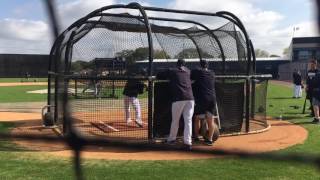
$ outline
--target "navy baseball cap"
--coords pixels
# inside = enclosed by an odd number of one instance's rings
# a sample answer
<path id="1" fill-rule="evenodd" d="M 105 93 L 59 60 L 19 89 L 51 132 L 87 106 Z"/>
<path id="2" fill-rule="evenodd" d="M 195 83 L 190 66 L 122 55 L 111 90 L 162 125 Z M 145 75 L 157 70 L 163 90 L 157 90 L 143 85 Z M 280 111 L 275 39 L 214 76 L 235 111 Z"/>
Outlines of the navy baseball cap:
<path id="1" fill-rule="evenodd" d="M 200 66 L 203 68 L 208 68 L 209 64 L 207 60 L 203 59 L 201 60 L 200 61 Z"/>
<path id="2" fill-rule="evenodd" d="M 177 66 L 181 67 L 179 66 L 185 66 L 186 63 L 184 59 L 180 58 L 179 58 L 177 62 Z"/>

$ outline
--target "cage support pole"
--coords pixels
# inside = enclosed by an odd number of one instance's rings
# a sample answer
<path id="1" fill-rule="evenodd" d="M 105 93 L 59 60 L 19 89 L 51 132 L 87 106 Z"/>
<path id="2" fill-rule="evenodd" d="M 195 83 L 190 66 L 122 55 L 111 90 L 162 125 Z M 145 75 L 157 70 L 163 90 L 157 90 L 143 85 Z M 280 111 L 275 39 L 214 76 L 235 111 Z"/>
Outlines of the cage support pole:
<path id="1" fill-rule="evenodd" d="M 64 68 L 63 75 L 66 75 L 66 72 L 69 72 L 70 69 L 69 64 L 70 59 L 72 56 L 72 47 L 73 45 L 72 40 L 75 34 L 75 31 L 73 31 L 70 36 L 69 41 L 68 39 L 67 44 L 65 54 Z M 67 106 L 68 104 L 68 87 L 70 80 L 71 79 L 67 79 L 66 81 L 65 77 L 61 77 L 63 78 L 64 86 L 64 93 L 63 100 L 64 106 Z M 72 120 L 71 118 L 63 118 L 63 133 L 65 134 L 68 129 L 68 127 L 69 125 L 71 129 L 71 124 L 72 124 L 71 120 Z M 64 110 L 68 108 L 67 107 L 63 107 Z M 69 117 L 70 117 L 68 113 L 67 115 Z M 70 122 L 65 122 L 68 121 Z M 65 111 L 64 113 L 66 113 Z M 65 117 L 65 115 L 63 116 Z M 60 68 L 61 70 L 61 67 Z M 56 93 L 57 95 L 57 92 Z"/>
<path id="2" fill-rule="evenodd" d="M 246 80 L 246 90 L 245 99 L 246 97 L 245 102 L 245 121 L 246 127 L 245 125 L 246 132 L 249 132 L 250 130 L 250 124 L 249 126 L 250 120 L 250 103 L 249 105 L 250 101 L 250 79 L 249 76 Z"/>
<path id="3" fill-rule="evenodd" d="M 147 32 L 148 41 L 149 49 L 149 56 L 148 75 L 148 120 L 148 139 L 151 140 L 153 139 L 153 79 L 151 78 L 153 73 L 153 55 L 154 57 L 153 47 L 152 32 L 148 17 L 144 9 L 144 7 L 139 4 L 134 2 L 135 3 L 132 3 L 128 4 L 128 8 L 132 7 L 138 9 L 142 15 Z"/>
<path id="4" fill-rule="evenodd" d="M 252 78 L 251 81 L 252 82 L 251 89 L 251 113 L 250 117 L 253 118 L 254 118 L 255 112 L 255 105 L 256 89 L 256 79 Z M 256 71 L 256 58 L 253 45 L 251 39 L 250 42 L 251 50 L 253 61 L 253 72 L 255 75 Z"/>
<path id="5" fill-rule="evenodd" d="M 59 35 L 59 27 L 57 17 L 55 13 L 55 1 L 50 0 L 46 0 L 45 3 L 47 9 L 49 13 L 49 17 L 50 21 L 53 31 L 54 32 L 52 32 L 55 38 L 57 39 Z M 51 104 L 51 76 L 49 72 L 48 74 L 48 86 L 47 101 L 47 105 L 50 106 Z M 52 56 L 49 57 L 49 62 L 48 71 L 50 71 L 52 67 L 51 66 L 52 60 Z M 53 53 L 56 50 L 54 49 L 56 48 L 52 48 L 51 52 Z M 49 112 L 51 112 L 51 108 L 49 106 L 48 111 Z M 54 115 L 54 122 L 56 121 L 56 117 Z M 56 40 L 53 46 L 54 47 L 55 47 Z M 51 53 L 50 54 L 51 56 Z M 55 110 L 56 112 L 56 109 Z"/>

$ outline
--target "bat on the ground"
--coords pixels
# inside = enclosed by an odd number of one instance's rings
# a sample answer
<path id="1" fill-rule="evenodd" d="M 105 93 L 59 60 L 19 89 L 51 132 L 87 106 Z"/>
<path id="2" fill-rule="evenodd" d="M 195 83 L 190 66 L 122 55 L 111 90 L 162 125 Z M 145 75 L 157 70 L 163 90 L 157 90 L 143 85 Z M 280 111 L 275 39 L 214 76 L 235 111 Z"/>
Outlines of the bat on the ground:
<path id="1" fill-rule="evenodd" d="M 306 105 L 307 99 L 306 97 L 304 103 L 303 107 L 302 114 L 305 114 Z"/>

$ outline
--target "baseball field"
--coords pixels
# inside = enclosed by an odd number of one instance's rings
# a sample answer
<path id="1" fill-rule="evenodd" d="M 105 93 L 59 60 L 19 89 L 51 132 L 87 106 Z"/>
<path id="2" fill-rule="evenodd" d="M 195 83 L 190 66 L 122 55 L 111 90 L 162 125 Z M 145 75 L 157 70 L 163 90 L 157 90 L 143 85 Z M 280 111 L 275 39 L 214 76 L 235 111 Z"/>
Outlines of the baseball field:
<path id="1" fill-rule="evenodd" d="M 267 114 L 274 123 L 270 130 L 259 134 L 260 137 L 265 133 L 270 133 L 272 129 L 280 128 L 290 129 L 292 126 L 307 130 L 306 139 L 295 144 L 286 144 L 280 138 L 292 138 L 283 136 L 279 137 L 270 135 L 264 142 L 252 142 L 255 140 L 250 139 L 253 135 L 242 136 L 241 138 L 246 139 L 251 143 L 256 143 L 256 147 L 259 148 L 259 144 L 266 144 L 272 141 L 277 141 L 282 142 L 285 148 L 278 148 L 279 150 L 273 150 L 261 153 L 260 154 L 268 156 L 283 157 L 293 154 L 299 156 L 292 160 L 277 158 L 279 160 L 264 158 L 265 159 L 230 156 L 212 156 L 208 155 L 204 158 L 184 158 L 188 160 L 176 160 L 182 158 L 178 158 L 151 160 L 135 160 L 123 157 L 131 154 L 146 156 L 143 151 L 129 152 L 113 150 L 112 158 L 103 158 L 91 157 L 85 154 L 82 165 L 86 179 L 320 179 L 319 165 L 318 167 L 310 161 L 302 158 L 305 157 L 320 155 L 320 136 L 319 125 L 309 123 L 313 120 L 307 116 L 310 112 L 301 115 L 304 99 L 292 99 L 292 89 L 287 83 L 271 82 L 269 84 L 267 106 Z M 72 159 L 67 155 L 61 155 L 62 151 L 56 151 L 53 147 L 51 150 L 31 149 L 24 145 L 15 141 L 0 140 L 0 179 L 72 179 L 74 176 L 74 169 Z M 0 111 L 0 132 L 9 132 L 17 128 L 24 118 L 29 119 L 34 119 L 32 115 L 40 112 L 39 107 L 45 103 L 46 98 L 46 94 L 32 93 L 29 92 L 46 89 L 45 84 L 33 83 L 23 85 L 15 80 L 5 79 L 0 81 Z M 179 152 L 166 152 L 165 156 L 171 156 L 180 157 Z M 220 142 L 233 142 L 231 141 L 220 141 L 212 147 L 213 149 L 222 146 Z M 147 152 L 147 156 L 155 156 L 160 152 Z M 190 156 L 193 152 L 181 152 L 181 156 Z M 104 151 L 104 148 L 100 148 L 95 151 Z M 282 115 L 282 121 L 276 120 Z M 13 116 L 12 113 L 17 113 L 17 117 Z M 240 138 L 235 136 L 226 138 Z M 11 85 L 10 81 L 16 83 Z M 94 151 L 93 148 L 88 151 Z"/>

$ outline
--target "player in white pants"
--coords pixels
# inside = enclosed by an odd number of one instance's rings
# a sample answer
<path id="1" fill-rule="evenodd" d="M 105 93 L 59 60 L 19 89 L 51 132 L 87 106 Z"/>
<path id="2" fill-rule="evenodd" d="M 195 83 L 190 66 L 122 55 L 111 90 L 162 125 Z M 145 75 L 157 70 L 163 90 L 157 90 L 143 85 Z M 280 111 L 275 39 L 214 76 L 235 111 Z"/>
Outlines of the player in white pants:
<path id="1" fill-rule="evenodd" d="M 186 100 L 184 101 L 177 101 L 173 103 L 172 104 L 172 121 L 170 130 L 170 134 L 168 138 L 168 141 L 175 141 L 178 131 L 179 126 L 179 122 L 181 115 L 183 115 L 184 121 L 184 144 L 188 145 L 192 145 L 192 119 L 194 108 L 194 101 L 192 100 Z"/>
<path id="2" fill-rule="evenodd" d="M 141 116 L 141 110 L 140 103 L 138 98 L 138 94 L 142 94 L 144 89 L 144 85 L 142 82 L 135 79 L 129 79 L 126 84 L 123 92 L 124 98 L 124 106 L 126 122 L 128 124 L 132 122 L 130 115 L 130 105 L 131 103 L 135 110 L 135 122 L 139 127 L 143 127 L 143 124 Z"/>
<path id="3" fill-rule="evenodd" d="M 302 96 L 302 79 L 300 71 L 299 71 L 295 69 L 293 74 L 293 78 L 294 92 L 293 98 L 301 98 Z"/>
<path id="4" fill-rule="evenodd" d="M 142 124 L 141 115 L 141 108 L 139 100 L 137 97 L 134 97 L 124 96 L 125 115 L 127 124 L 128 124 L 132 121 L 130 117 L 130 104 L 134 107 L 135 111 L 135 113 L 136 121 L 141 124 Z"/>
<path id="5" fill-rule="evenodd" d="M 302 87 L 303 86 L 299 85 L 294 84 L 294 98 L 301 98 L 302 96 Z"/>
<path id="6" fill-rule="evenodd" d="M 194 99 L 192 89 L 190 73 L 189 69 L 185 67 L 185 61 L 182 59 L 178 59 L 177 64 L 177 68 L 170 69 L 157 75 L 159 79 L 169 79 L 169 85 L 172 97 L 172 119 L 169 137 L 168 136 L 167 143 L 170 144 L 174 144 L 175 142 L 179 126 L 179 121 L 182 114 L 184 119 L 184 148 L 187 150 L 191 150 L 192 146 L 192 117 L 194 109 Z"/>

